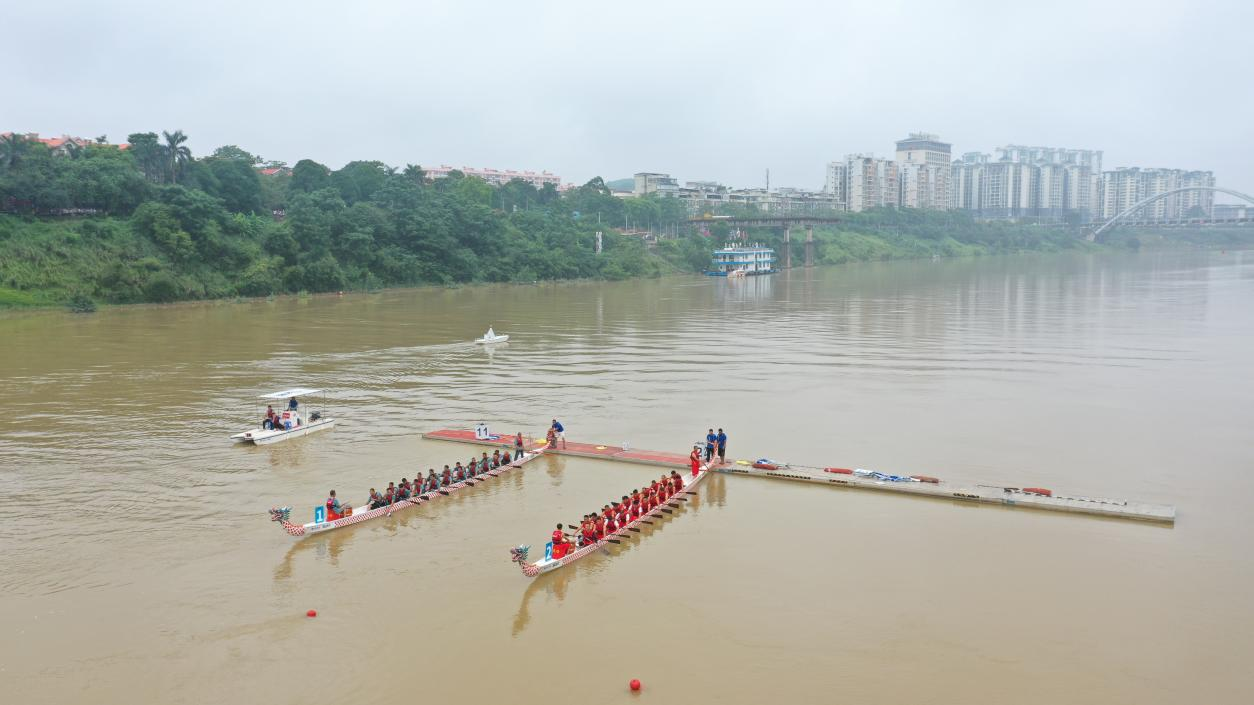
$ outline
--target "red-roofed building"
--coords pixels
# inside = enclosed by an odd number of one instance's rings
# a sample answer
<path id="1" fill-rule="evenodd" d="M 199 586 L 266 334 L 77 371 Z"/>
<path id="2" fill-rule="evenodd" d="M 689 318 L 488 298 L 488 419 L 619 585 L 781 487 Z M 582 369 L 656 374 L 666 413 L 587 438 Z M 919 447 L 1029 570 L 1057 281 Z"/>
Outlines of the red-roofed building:
<path id="1" fill-rule="evenodd" d="M 81 148 L 85 148 L 89 145 L 97 144 L 94 140 L 64 135 L 52 138 L 41 138 L 38 133 L 27 133 L 18 135 L 28 142 L 37 142 L 45 145 L 56 154 L 63 155 L 67 153 L 69 148 L 67 145 L 72 145 Z M 114 145 L 102 142 L 100 146 L 109 146 L 121 149 L 126 149 L 130 146 L 126 144 Z M 16 133 L 8 132 L 0 133 L 0 137 L 6 137 Z"/>

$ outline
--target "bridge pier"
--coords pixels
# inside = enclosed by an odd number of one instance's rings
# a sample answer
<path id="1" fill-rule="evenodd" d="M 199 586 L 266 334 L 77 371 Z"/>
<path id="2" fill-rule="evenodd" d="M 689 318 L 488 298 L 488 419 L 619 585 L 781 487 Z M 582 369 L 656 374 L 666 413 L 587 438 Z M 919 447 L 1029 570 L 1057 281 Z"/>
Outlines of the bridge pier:
<path id="1" fill-rule="evenodd" d="M 805 253 L 805 267 L 814 267 L 814 230 L 813 226 L 808 226 L 806 230 Z"/>
<path id="2" fill-rule="evenodd" d="M 784 230 L 783 262 L 782 269 L 791 269 L 791 247 L 790 242 L 791 226 L 785 225 Z"/>

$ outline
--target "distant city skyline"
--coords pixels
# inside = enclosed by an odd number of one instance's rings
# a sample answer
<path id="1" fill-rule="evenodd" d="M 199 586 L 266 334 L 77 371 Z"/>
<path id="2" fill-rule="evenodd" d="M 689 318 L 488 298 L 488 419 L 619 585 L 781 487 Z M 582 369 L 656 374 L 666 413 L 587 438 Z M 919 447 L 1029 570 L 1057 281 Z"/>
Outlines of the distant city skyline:
<path id="1" fill-rule="evenodd" d="M 0 45 L 0 61 L 12 67 L 0 109 L 0 130 L 124 138 L 130 132 L 183 129 L 199 156 L 228 143 L 288 164 L 307 157 L 337 168 L 352 159 L 551 172 L 574 184 L 653 171 L 747 187 L 762 186 L 769 167 L 774 185 L 821 189 L 827 163 L 853 153 L 892 158 L 895 140 L 913 132 L 936 133 L 953 146 L 953 154 L 989 152 L 1004 144 L 1055 145 L 1103 151 L 1105 166 L 1213 170 L 1218 185 L 1253 192 L 1254 96 L 1239 88 L 1254 57 L 1247 35 L 1254 8 L 1239 0 L 1089 2 L 1058 0 L 1047 14 L 1030 5 L 979 0 L 815 5 L 788 0 L 770 7 L 698 0 L 681 8 L 657 2 L 594 6 L 566 1 L 528 5 L 500 2 L 470 5 L 365 1 L 348 14 L 338 3 L 228 0 L 207 7 L 134 0 L 122 12 L 83 0 L 52 0 L 8 8 L 11 26 L 46 27 L 53 17 L 57 31 L 13 32 Z"/>

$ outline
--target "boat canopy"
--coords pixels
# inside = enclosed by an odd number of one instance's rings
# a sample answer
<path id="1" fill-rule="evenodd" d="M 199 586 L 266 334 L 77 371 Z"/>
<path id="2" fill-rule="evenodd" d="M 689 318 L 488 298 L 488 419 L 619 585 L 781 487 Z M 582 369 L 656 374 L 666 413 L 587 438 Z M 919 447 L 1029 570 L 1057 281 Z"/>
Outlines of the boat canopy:
<path id="1" fill-rule="evenodd" d="M 260 396 L 260 399 L 271 400 L 286 399 L 292 397 L 297 397 L 320 393 L 324 390 L 319 389 L 303 388 L 293 388 Z"/>

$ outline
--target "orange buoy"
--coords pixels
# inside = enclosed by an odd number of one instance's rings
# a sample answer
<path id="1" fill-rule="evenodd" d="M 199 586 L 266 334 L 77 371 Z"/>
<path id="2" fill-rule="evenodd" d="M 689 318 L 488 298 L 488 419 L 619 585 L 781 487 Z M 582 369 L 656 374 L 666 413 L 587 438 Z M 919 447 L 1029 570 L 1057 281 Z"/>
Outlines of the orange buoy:
<path id="1" fill-rule="evenodd" d="M 640 691 L 642 686 L 641 681 L 637 679 L 633 679 L 629 682 L 629 686 L 632 691 Z"/>
<path id="2" fill-rule="evenodd" d="M 306 616 L 310 618 L 316 617 L 318 615 L 317 614 L 316 610 L 311 609 L 306 612 Z"/>
<path id="3" fill-rule="evenodd" d="M 1048 497 L 1052 497 L 1052 491 L 1048 489 L 1042 488 L 1023 488 L 1022 492 L 1029 494 L 1034 494 L 1043 496 Z"/>
<path id="4" fill-rule="evenodd" d="M 851 469 L 841 468 L 835 468 L 829 467 L 824 470 L 829 473 L 842 474 L 853 474 L 853 471 Z"/>
<path id="5" fill-rule="evenodd" d="M 918 475 L 911 475 L 910 477 L 921 482 L 932 483 L 939 483 L 939 479 L 935 477 Z"/>

